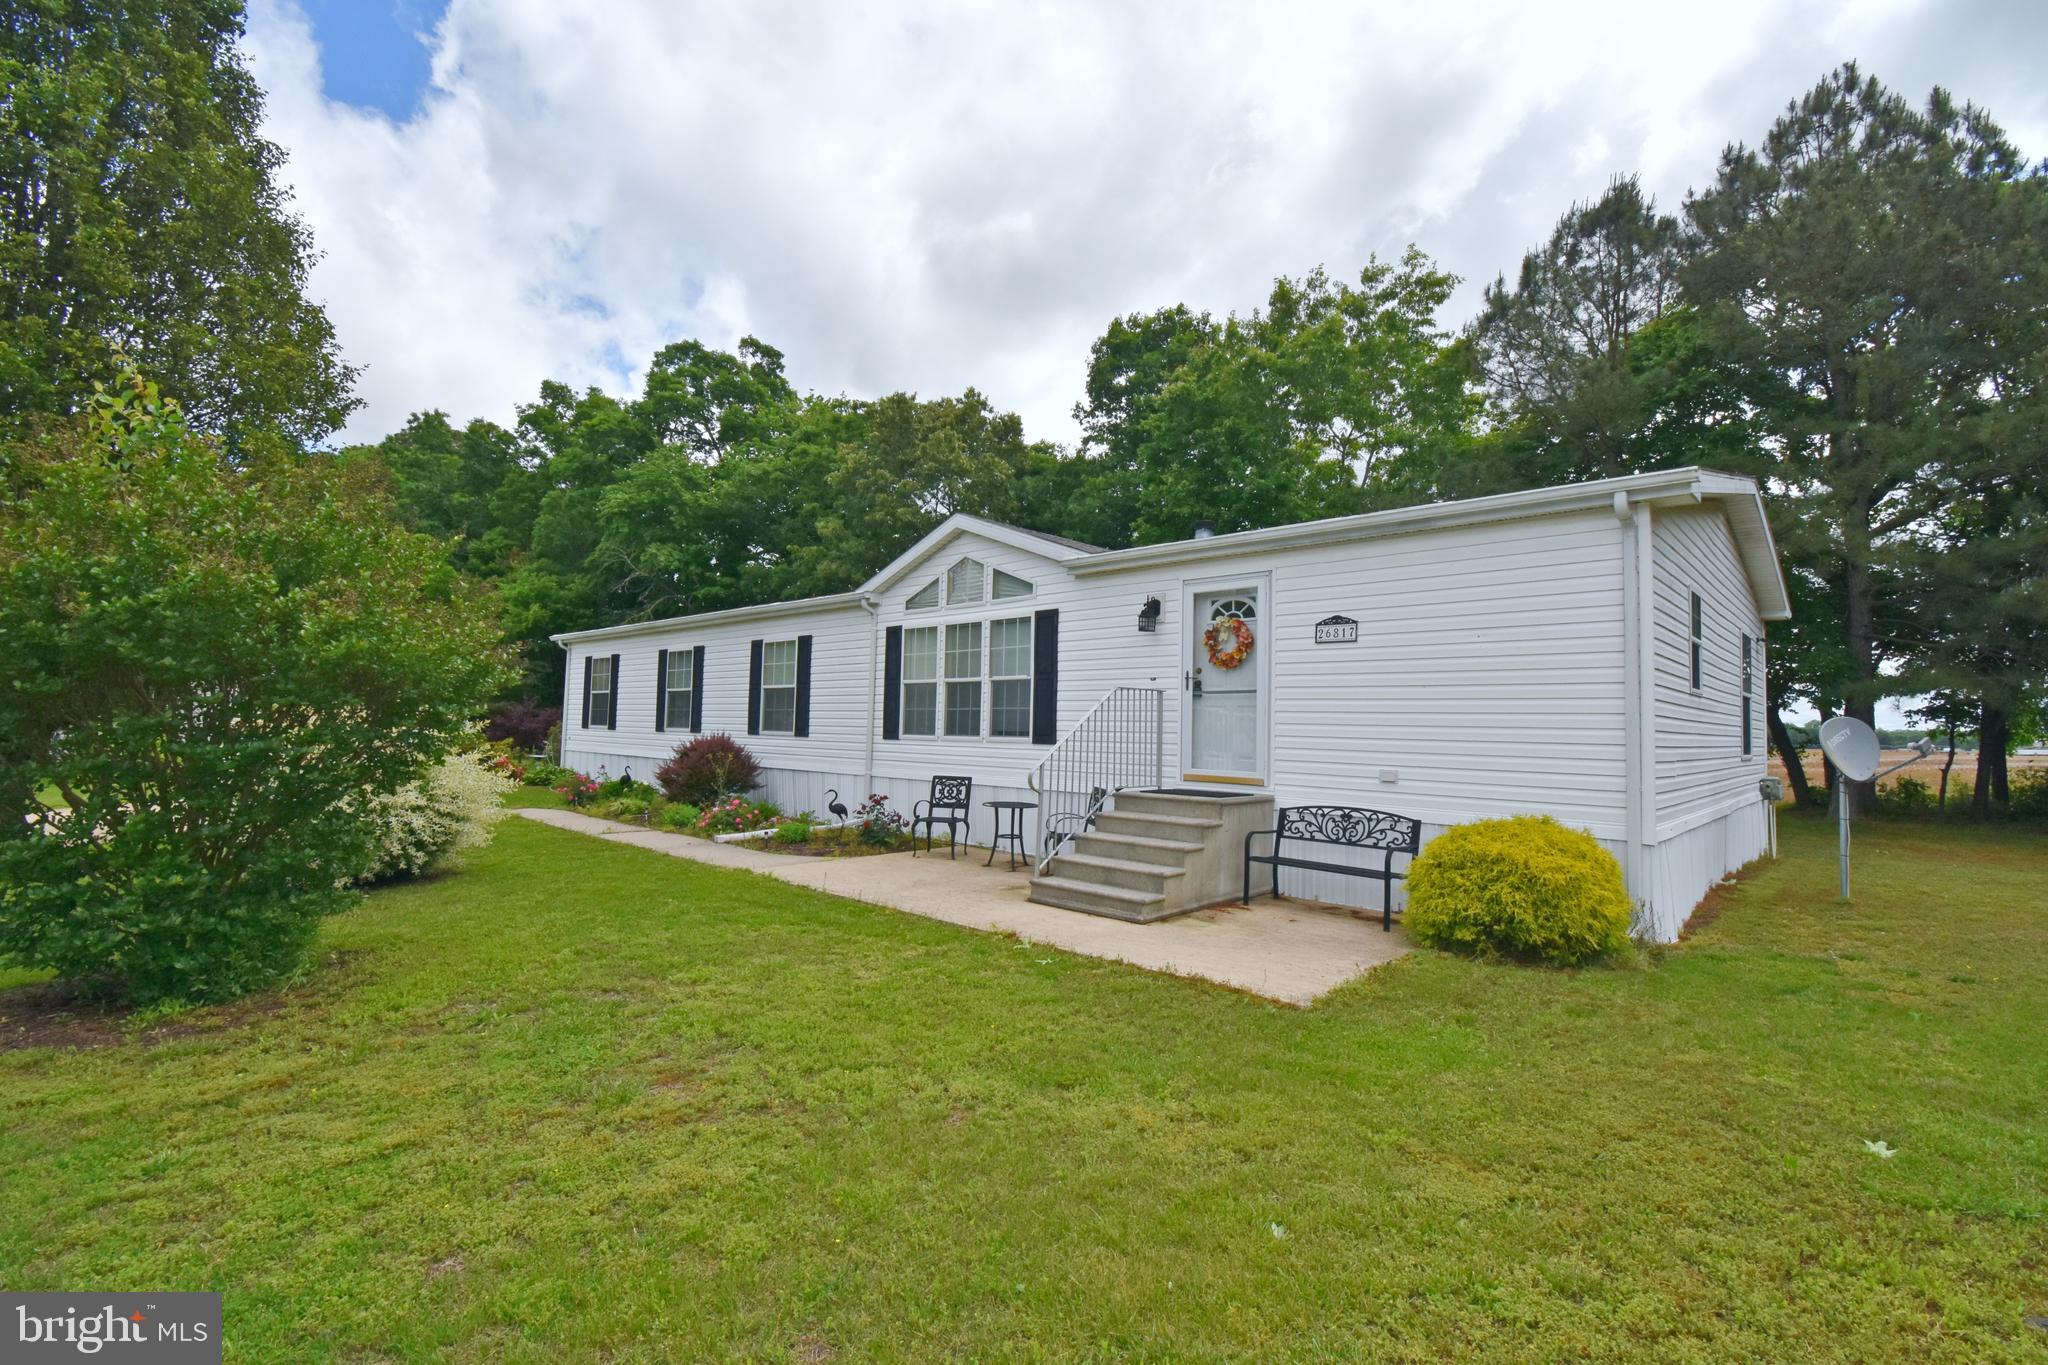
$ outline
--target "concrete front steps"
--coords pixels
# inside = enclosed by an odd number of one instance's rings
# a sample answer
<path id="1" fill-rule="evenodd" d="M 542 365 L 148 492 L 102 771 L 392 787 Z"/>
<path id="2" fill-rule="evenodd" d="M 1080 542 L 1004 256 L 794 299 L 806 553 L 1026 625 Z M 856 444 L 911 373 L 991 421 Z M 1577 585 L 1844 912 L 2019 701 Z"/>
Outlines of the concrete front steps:
<path id="1" fill-rule="evenodd" d="M 1273 827 L 1273 804 L 1271 796 L 1178 791 L 1125 790 L 1116 794 L 1091 831 L 1080 835 L 1053 858 L 1045 873 L 1032 878 L 1030 899 L 1037 903 L 1143 923 L 1238 899 L 1241 894 L 1242 849 L 1247 831 Z"/>

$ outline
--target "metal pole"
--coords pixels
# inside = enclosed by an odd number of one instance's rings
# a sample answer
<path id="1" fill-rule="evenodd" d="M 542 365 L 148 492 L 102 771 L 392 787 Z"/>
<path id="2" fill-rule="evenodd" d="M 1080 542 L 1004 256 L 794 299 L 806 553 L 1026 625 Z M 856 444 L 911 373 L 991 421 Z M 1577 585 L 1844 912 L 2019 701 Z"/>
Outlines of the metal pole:
<path id="1" fill-rule="evenodd" d="M 1840 877 L 1840 898 L 1846 902 L 1850 897 L 1850 803 L 1846 789 L 1837 799 L 1838 815 L 1838 834 Z"/>

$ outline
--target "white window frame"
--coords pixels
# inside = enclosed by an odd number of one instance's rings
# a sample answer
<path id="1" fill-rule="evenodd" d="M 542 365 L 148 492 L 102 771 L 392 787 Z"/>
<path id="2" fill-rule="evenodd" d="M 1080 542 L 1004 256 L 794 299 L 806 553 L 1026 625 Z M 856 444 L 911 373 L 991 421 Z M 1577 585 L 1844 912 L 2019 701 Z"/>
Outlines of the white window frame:
<path id="1" fill-rule="evenodd" d="M 764 640 L 762 647 L 762 664 L 759 703 L 759 732 L 765 735 L 794 736 L 797 713 L 797 686 L 799 651 L 798 641 L 792 637 L 784 640 Z M 769 699 L 771 693 L 788 693 L 789 723 L 785 726 L 771 726 L 769 718 Z M 787 683 L 770 682 L 771 652 L 779 652 L 782 647 L 787 647 Z M 778 660 L 774 666 L 779 669 L 784 661 Z"/>
<path id="2" fill-rule="evenodd" d="M 680 649 L 670 649 L 667 654 L 667 674 L 664 680 L 664 720 L 666 730 L 692 731 L 691 721 L 696 685 L 694 666 L 695 654 L 693 649 L 685 647 Z M 689 683 L 680 689 L 676 685 L 678 663 L 689 677 Z M 681 707 L 678 711 L 678 697 L 681 697 Z"/>
<path id="3" fill-rule="evenodd" d="M 1015 598 L 1001 604 L 987 603 L 976 613 L 950 613 L 942 620 L 923 619 L 903 627 L 901 676 L 897 694 L 899 740 L 918 742 L 1028 745 L 1031 741 L 1030 689 L 1035 681 L 1035 614 L 1015 610 Z M 998 623 L 1018 622 L 1025 637 L 1024 673 L 996 675 L 993 671 L 995 627 Z M 994 734 L 996 683 L 1022 683 L 1026 690 L 1025 719 L 1021 733 L 1005 735 Z M 978 628 L 977 674 L 955 676 L 949 672 L 948 634 L 962 627 Z M 978 729 L 975 733 L 951 731 L 949 693 L 953 686 L 974 686 L 980 689 L 975 712 Z M 931 731 L 914 728 L 913 688 L 931 688 Z M 914 676 L 912 664 L 920 638 L 932 641 L 932 671 L 929 677 Z"/>
<path id="4" fill-rule="evenodd" d="M 955 562 L 945 573 L 945 602 L 948 607 L 983 608 L 989 601 L 989 566 L 970 555 Z M 971 567 L 974 573 L 974 582 L 971 596 L 956 590 L 956 577 Z"/>
<path id="5" fill-rule="evenodd" d="M 935 623 L 905 628 L 903 636 L 903 662 L 899 708 L 899 734 L 906 739 L 936 739 L 940 734 L 942 678 L 942 638 L 940 626 Z M 912 710 L 910 689 L 914 686 L 930 688 L 929 710 L 930 726 L 929 730 L 912 730 L 911 725 Z M 931 646 L 929 655 L 930 671 L 928 676 L 916 678 L 911 677 L 912 642 L 914 637 L 929 637 Z"/>
<path id="6" fill-rule="evenodd" d="M 590 682 L 588 708 L 589 719 L 585 729 L 603 729 L 611 727 L 616 694 L 616 680 L 612 675 L 612 657 L 608 655 L 592 655 L 590 661 Z M 599 713 L 599 696 L 604 698 L 604 714 Z M 603 678 L 603 686 L 599 685 L 600 673 Z"/>
<path id="7" fill-rule="evenodd" d="M 979 740 L 986 737 L 985 711 L 987 704 L 987 652 L 988 632 L 985 622 L 977 619 L 946 622 L 941 643 L 941 708 L 940 727 L 946 738 Z M 954 689 L 974 688 L 973 730 L 955 730 Z M 972 674 L 955 674 L 955 632 L 973 631 L 974 637 L 972 656 L 974 667 Z"/>
<path id="8" fill-rule="evenodd" d="M 985 678 L 987 694 L 986 735 L 991 740 L 1029 740 L 1031 734 L 1032 690 L 1035 662 L 1034 617 L 1025 615 L 992 617 L 985 626 Z M 996 627 L 1020 624 L 1023 634 L 1023 671 L 998 674 L 995 669 L 996 655 Z M 1024 692 L 1022 730 L 998 734 L 996 726 L 998 687 L 1004 684 L 1021 684 Z"/>
<path id="9" fill-rule="evenodd" d="M 1690 691 L 1698 695 L 1703 689 L 1704 631 L 1704 605 L 1701 593 L 1693 592 L 1690 597 L 1689 642 L 1689 667 Z"/>
<path id="10" fill-rule="evenodd" d="M 1742 717 L 1741 731 L 1742 755 L 1749 758 L 1754 752 L 1754 708 L 1755 639 L 1745 632 L 1741 637 L 1741 695 Z"/>

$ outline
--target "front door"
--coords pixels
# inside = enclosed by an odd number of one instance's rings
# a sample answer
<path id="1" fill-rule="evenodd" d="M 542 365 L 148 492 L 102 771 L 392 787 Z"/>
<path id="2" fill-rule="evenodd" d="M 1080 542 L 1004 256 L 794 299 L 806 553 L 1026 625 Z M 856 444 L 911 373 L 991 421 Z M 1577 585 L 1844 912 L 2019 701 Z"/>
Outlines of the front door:
<path id="1" fill-rule="evenodd" d="M 1190 605 L 1190 660 L 1184 677 L 1188 720 L 1184 775 L 1187 780 L 1263 781 L 1265 732 L 1262 697 L 1265 668 L 1260 585 L 1253 583 L 1192 593 Z"/>

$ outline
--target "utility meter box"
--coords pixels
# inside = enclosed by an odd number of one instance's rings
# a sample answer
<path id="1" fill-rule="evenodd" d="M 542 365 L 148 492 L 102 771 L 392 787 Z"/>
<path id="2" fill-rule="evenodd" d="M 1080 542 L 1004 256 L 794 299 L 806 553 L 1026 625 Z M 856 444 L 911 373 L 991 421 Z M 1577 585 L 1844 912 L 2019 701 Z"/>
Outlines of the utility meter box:
<path id="1" fill-rule="evenodd" d="M 1782 802 L 1785 798 L 1785 784 L 1783 779 L 1775 776 L 1767 776 L 1759 781 L 1760 794 L 1763 800 L 1774 805 Z"/>

